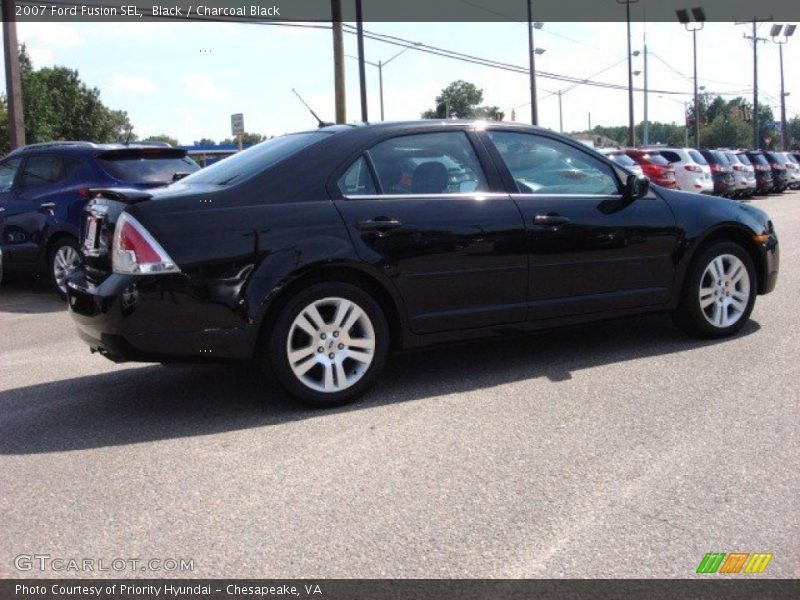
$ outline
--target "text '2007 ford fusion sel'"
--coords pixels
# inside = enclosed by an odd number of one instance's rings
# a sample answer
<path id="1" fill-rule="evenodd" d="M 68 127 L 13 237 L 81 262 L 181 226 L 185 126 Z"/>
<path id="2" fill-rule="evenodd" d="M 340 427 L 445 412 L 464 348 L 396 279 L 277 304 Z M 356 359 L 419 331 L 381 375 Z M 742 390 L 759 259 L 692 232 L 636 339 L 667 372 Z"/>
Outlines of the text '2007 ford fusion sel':
<path id="1" fill-rule="evenodd" d="M 780 258 L 776 233 L 766 212 L 749 205 L 656 186 L 586 146 L 556 133 L 524 125 L 450 120 L 327 127 L 271 139 L 161 189 L 99 189 L 87 207 L 81 241 L 85 262 L 68 280 L 69 308 L 83 340 L 110 360 L 168 362 L 236 360 L 271 366 L 284 388 L 305 403 L 326 407 L 348 402 L 379 382 L 389 351 L 471 338 L 520 332 L 642 313 L 670 311 L 676 323 L 694 336 L 723 337 L 736 333 L 748 320 L 757 295 L 774 290 Z"/>

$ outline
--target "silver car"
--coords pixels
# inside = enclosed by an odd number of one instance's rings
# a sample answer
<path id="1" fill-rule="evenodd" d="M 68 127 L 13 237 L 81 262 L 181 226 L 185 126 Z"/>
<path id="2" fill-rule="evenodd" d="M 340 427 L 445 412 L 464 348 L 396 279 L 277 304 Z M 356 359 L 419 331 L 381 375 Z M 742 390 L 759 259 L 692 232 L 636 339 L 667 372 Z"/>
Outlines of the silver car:
<path id="1" fill-rule="evenodd" d="M 598 150 L 610 159 L 623 167 L 632 173 L 640 177 L 644 176 L 642 167 L 620 149 L 616 148 L 607 148 Z"/>

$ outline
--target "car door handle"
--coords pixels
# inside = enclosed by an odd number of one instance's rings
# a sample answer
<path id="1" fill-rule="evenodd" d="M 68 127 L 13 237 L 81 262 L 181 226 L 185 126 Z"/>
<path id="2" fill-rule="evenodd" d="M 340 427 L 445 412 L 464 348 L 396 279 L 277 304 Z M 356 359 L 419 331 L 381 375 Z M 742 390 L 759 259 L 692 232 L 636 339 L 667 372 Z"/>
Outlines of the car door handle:
<path id="1" fill-rule="evenodd" d="M 536 215 L 533 220 L 535 225 L 546 226 L 559 226 L 564 225 L 570 222 L 569 218 L 555 214 L 549 214 L 545 215 Z"/>
<path id="2" fill-rule="evenodd" d="M 53 210 L 56 206 L 57 205 L 53 202 L 47 202 L 40 204 L 40 210 Z"/>
<path id="3" fill-rule="evenodd" d="M 398 228 L 403 224 L 399 221 L 388 217 L 376 217 L 376 218 L 356 223 L 356 228 L 361 231 L 389 231 Z"/>

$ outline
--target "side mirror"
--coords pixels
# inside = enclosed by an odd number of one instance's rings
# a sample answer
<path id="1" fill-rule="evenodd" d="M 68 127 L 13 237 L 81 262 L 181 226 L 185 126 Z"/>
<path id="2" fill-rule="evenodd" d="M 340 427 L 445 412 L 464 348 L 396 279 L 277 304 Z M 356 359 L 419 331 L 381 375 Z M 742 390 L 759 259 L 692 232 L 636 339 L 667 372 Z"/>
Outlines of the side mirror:
<path id="1" fill-rule="evenodd" d="M 649 193 L 650 187 L 650 182 L 649 178 L 630 174 L 626 181 L 623 195 L 628 200 L 635 200 L 644 197 Z"/>

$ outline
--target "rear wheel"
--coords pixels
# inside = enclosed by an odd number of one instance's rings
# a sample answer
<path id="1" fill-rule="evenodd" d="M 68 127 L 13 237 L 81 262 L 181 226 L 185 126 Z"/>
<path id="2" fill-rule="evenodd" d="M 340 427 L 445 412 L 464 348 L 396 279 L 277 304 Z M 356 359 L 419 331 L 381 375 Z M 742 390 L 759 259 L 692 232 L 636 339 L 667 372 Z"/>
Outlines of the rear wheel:
<path id="1" fill-rule="evenodd" d="M 757 291 L 757 283 L 753 261 L 747 252 L 740 245 L 730 242 L 721 242 L 712 245 L 701 253 L 690 269 L 686 279 L 680 304 L 673 316 L 678 325 L 692 335 L 715 338 L 732 335 L 740 330 L 748 320 L 753 308 Z"/>
<path id="2" fill-rule="evenodd" d="M 68 237 L 63 237 L 58 239 L 50 249 L 49 258 L 49 276 L 55 291 L 62 299 L 66 299 L 67 293 L 66 283 L 67 279 L 74 269 L 82 264 L 83 260 L 79 248 L 78 243 L 74 238 Z"/>
<path id="3" fill-rule="evenodd" d="M 321 407 L 332 407 L 352 401 L 374 384 L 385 364 L 389 347 L 389 326 L 380 305 L 362 289 L 351 284 L 335 282 L 314 284 L 291 299 L 281 311 L 277 319 L 269 341 L 272 366 L 277 378 L 293 396 L 310 405 Z"/>

